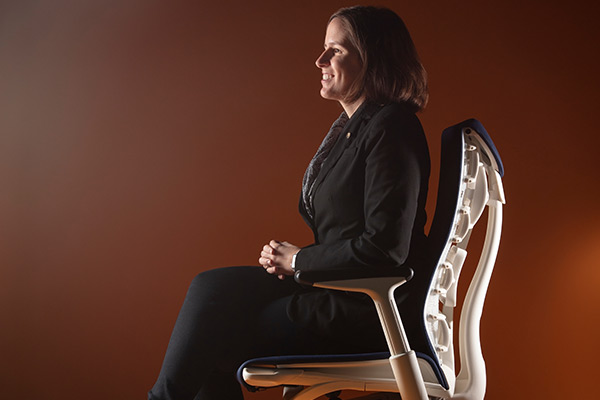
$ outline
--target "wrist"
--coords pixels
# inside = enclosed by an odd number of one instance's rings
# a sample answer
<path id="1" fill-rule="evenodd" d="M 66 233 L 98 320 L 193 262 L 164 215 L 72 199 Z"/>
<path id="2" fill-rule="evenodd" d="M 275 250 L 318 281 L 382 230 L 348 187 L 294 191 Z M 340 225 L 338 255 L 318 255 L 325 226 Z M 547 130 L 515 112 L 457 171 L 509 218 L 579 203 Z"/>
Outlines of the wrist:
<path id="1" fill-rule="evenodd" d="M 291 266 L 290 264 L 292 271 L 296 272 L 296 262 L 297 256 L 300 250 L 297 251 L 297 252 L 292 255 Z"/>

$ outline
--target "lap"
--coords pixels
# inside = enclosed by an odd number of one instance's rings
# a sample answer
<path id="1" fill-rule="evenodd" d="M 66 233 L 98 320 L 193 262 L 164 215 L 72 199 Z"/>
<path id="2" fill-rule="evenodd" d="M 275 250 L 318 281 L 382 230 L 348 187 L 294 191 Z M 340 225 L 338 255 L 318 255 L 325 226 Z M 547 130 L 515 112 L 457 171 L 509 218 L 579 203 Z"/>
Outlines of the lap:
<path id="1" fill-rule="evenodd" d="M 339 342 L 339 337 L 320 333 L 316 330 L 293 321 L 288 314 L 289 305 L 298 293 L 307 290 L 289 277 L 281 280 L 274 276 L 266 273 L 262 267 L 244 266 L 240 267 L 225 267 L 207 271 L 200 274 L 193 280 L 185 303 L 200 303 L 204 307 L 211 304 L 212 323 L 219 321 L 220 331 L 230 340 L 243 342 L 231 346 L 247 357 L 254 357 L 267 355 L 304 354 L 330 352 L 334 350 Z"/>
<path id="2" fill-rule="evenodd" d="M 359 351 L 368 350 L 380 348 L 383 341 L 383 336 L 372 304 L 367 305 L 372 316 L 373 326 L 361 326 L 350 313 L 344 313 L 349 320 L 341 329 L 333 330 L 320 329 L 290 317 L 290 306 L 301 292 L 303 298 L 307 289 L 294 281 L 292 276 L 282 280 L 265 272 L 262 267 L 248 266 L 219 268 L 200 273 L 193 281 L 185 302 L 202 304 L 203 308 L 210 305 L 211 323 L 216 323 L 219 327 L 218 332 L 231 343 L 230 349 L 249 358 L 268 355 L 314 354 L 323 353 L 341 353 L 354 350 Z M 333 306 L 330 304 L 305 305 L 310 313 L 323 313 Z M 380 340 L 375 340 L 374 348 L 359 337 L 372 330 L 375 334 L 367 335 Z M 357 309 L 357 314 L 366 314 L 365 310 Z M 323 296 L 327 299 L 332 296 Z"/>

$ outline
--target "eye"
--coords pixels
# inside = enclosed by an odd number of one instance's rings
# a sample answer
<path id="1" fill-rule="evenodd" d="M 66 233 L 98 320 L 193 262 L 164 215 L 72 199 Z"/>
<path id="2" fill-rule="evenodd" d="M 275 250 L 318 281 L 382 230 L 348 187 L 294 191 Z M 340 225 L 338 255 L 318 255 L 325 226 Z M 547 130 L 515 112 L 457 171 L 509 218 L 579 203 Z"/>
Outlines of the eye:
<path id="1" fill-rule="evenodd" d="M 332 46 L 334 45 L 329 45 L 328 47 L 327 43 L 324 47 L 325 51 L 328 52 L 335 54 L 342 54 L 344 53 L 343 49 L 336 47 Z"/>

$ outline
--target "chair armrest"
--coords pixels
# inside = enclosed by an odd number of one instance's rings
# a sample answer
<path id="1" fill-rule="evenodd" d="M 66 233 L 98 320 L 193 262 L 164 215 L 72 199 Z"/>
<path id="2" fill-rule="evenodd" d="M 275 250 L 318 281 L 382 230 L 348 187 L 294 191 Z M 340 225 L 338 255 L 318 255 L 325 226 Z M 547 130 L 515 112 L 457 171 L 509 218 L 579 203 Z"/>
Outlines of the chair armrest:
<path id="1" fill-rule="evenodd" d="M 373 278 L 399 278 L 408 281 L 412 278 L 414 274 L 411 268 L 403 266 L 404 267 L 374 268 L 359 268 L 345 269 L 296 271 L 294 278 L 300 284 L 312 286 L 317 283 L 323 282 L 342 281 L 357 280 Z"/>
<path id="2" fill-rule="evenodd" d="M 408 267 L 390 267 L 386 268 L 360 268 L 317 271 L 297 271 L 294 278 L 298 283 L 321 288 L 366 293 L 374 302 L 387 340 L 390 353 L 394 356 L 407 353 L 410 349 L 403 326 L 402 321 L 397 309 L 393 293 L 395 289 L 408 281 L 413 275 L 413 270 Z"/>

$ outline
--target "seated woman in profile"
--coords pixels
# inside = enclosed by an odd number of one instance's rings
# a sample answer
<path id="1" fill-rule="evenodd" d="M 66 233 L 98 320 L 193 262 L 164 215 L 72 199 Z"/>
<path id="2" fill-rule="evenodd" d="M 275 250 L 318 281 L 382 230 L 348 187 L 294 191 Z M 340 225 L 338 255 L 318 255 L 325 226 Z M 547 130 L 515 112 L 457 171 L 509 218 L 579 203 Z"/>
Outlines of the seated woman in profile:
<path id="1" fill-rule="evenodd" d="M 282 241 L 271 240 L 261 251 L 259 261 L 261 267 L 234 267 L 215 269 L 199 274 L 192 282 L 173 331 L 159 377 L 148 396 L 149 400 L 220 399 L 243 399 L 242 393 L 235 379 L 235 371 L 245 360 L 259 356 L 380 351 L 387 347 L 372 301 L 364 295 L 302 287 L 290 278 L 296 271 L 344 268 L 380 268 L 414 264 L 423 252 L 426 238 L 424 234 L 425 210 L 429 173 L 429 154 L 423 130 L 415 113 L 423 108 L 427 100 L 426 74 L 419 60 L 410 35 L 401 19 L 389 9 L 358 6 L 339 10 L 332 15 L 327 26 L 323 52 L 315 62 L 321 73 L 321 97 L 339 102 L 344 110 L 334 123 L 308 166 L 302 185 L 300 212 L 314 233 L 315 243 L 301 247 Z M 407 288 L 402 308 L 410 308 L 410 296 Z"/>

